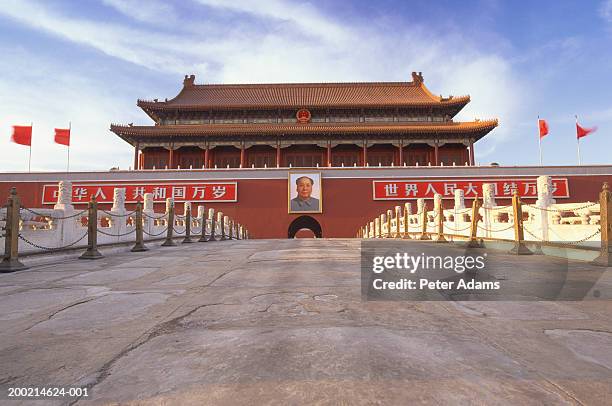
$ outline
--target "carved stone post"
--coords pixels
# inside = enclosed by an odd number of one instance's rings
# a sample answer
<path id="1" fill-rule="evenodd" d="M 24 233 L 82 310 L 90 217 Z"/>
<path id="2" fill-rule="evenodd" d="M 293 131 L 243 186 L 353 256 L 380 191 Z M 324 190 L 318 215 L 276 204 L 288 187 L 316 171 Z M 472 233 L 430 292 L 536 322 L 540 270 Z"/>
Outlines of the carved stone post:
<path id="1" fill-rule="evenodd" d="M 512 198 L 513 210 L 514 223 L 515 241 L 515 245 L 510 251 L 510 253 L 518 255 L 529 255 L 534 254 L 525 246 L 524 241 L 523 218 L 522 211 L 521 202 L 517 191 L 515 191 Z"/>
<path id="2" fill-rule="evenodd" d="M 596 265 L 605 266 L 612 266 L 612 242 L 611 238 L 612 230 L 612 194 L 609 189 L 609 184 L 605 182 L 599 196 L 600 206 L 600 217 L 601 239 L 601 245 L 600 254 L 592 263 Z"/>
<path id="3" fill-rule="evenodd" d="M 421 214 L 421 233 L 419 237 L 419 240 L 429 240 L 432 238 L 428 235 L 427 231 L 428 215 L 427 210 L 427 206 L 424 200 L 422 200 Z"/>
<path id="4" fill-rule="evenodd" d="M 194 243 L 194 242 L 191 237 L 191 224 L 192 220 L 191 215 L 191 206 L 190 202 L 185 202 L 185 236 L 183 240 L 182 241 L 183 245 L 185 243 Z"/>
<path id="5" fill-rule="evenodd" d="M 389 209 L 386 214 L 387 230 L 385 238 L 392 238 L 392 221 L 393 211 Z"/>
<path id="6" fill-rule="evenodd" d="M 386 223 L 386 215 L 387 214 L 383 213 L 381 215 L 380 213 L 379 219 L 380 227 L 379 238 L 384 238 L 386 235 L 385 229 Z"/>
<path id="7" fill-rule="evenodd" d="M 401 221 L 402 219 L 401 206 L 395 206 L 395 213 L 396 225 L 394 231 L 394 238 L 401 238 Z"/>
<path id="8" fill-rule="evenodd" d="M 380 217 L 376 217 L 374 220 L 374 228 L 375 232 L 374 234 L 374 238 L 380 238 L 381 236 L 381 226 Z"/>
<path id="9" fill-rule="evenodd" d="M 228 217 L 228 239 L 231 240 L 232 240 L 234 236 L 233 234 L 234 220 Z"/>
<path id="10" fill-rule="evenodd" d="M 206 219 L 203 219 L 203 228 L 200 240 L 199 241 L 201 242 L 214 241 L 215 225 L 215 220 L 214 216 L 215 212 L 213 208 L 209 208 L 207 218 L 210 224 L 210 234 L 208 238 L 206 236 L 206 231 L 207 223 Z"/>
<path id="11" fill-rule="evenodd" d="M 434 194 L 434 206 L 436 210 L 437 218 L 437 223 L 438 233 L 436 241 L 438 243 L 446 243 L 448 242 L 444 236 L 444 210 L 442 202 L 442 195 L 438 194 Z"/>
<path id="12" fill-rule="evenodd" d="M 167 229 L 166 241 L 160 246 L 177 246 L 173 239 L 174 227 L 174 209 L 175 211 L 174 201 L 171 197 L 166 200 Z"/>
<path id="13" fill-rule="evenodd" d="M 226 240 L 230 239 L 229 234 L 230 234 L 229 230 L 230 226 L 229 220 L 229 216 L 225 215 L 224 217 L 223 215 L 223 224 L 222 222 L 223 228 L 222 240 Z M 226 230 L 227 227 L 227 232 Z"/>
<path id="14" fill-rule="evenodd" d="M 479 212 L 481 205 L 480 201 L 476 195 L 472 204 L 471 222 L 470 233 L 470 239 L 466 247 L 473 248 L 478 248 L 483 246 L 478 240 L 477 235 L 477 231 L 479 219 Z"/>
<path id="15" fill-rule="evenodd" d="M 409 224 L 410 216 L 412 213 L 412 208 L 411 203 L 405 203 L 404 208 L 404 238 L 410 238 Z"/>
<path id="16" fill-rule="evenodd" d="M 5 273 L 18 271 L 28 269 L 28 267 L 21 263 L 18 259 L 18 247 L 19 229 L 20 217 L 19 213 L 20 209 L 20 201 L 15 187 L 11 187 L 6 209 L 6 223 L 4 229 L 5 233 L 5 251 L 4 256 L 0 265 L 0 273 Z"/>
<path id="17" fill-rule="evenodd" d="M 148 251 L 148 248 L 144 245 L 143 224 L 142 206 L 141 202 L 137 202 L 136 206 L 135 217 L 135 226 L 136 230 L 135 233 L 136 237 L 136 241 L 134 247 L 130 250 L 133 252 L 137 252 Z"/>
<path id="18" fill-rule="evenodd" d="M 97 246 L 97 225 L 98 221 L 97 210 L 97 203 L 93 196 L 88 204 L 88 246 L 86 250 L 79 258 L 82 259 L 98 259 L 103 258 L 103 255 L 98 251 Z"/>
<path id="19" fill-rule="evenodd" d="M 222 212 L 217 212 L 217 222 L 216 222 L 219 227 L 219 241 L 225 240 L 225 232 L 224 221 L 224 217 Z"/>

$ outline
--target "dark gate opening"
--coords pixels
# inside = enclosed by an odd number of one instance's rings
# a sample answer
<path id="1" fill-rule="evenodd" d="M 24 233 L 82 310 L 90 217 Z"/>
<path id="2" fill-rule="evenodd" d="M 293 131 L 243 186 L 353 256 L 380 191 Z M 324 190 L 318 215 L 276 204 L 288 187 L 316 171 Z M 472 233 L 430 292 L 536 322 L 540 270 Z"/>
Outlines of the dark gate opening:
<path id="1" fill-rule="evenodd" d="M 303 229 L 310 229 L 316 238 L 322 238 L 322 230 L 320 224 L 313 217 L 304 215 L 297 218 L 290 223 L 288 230 L 288 238 L 295 238 L 296 234 Z"/>

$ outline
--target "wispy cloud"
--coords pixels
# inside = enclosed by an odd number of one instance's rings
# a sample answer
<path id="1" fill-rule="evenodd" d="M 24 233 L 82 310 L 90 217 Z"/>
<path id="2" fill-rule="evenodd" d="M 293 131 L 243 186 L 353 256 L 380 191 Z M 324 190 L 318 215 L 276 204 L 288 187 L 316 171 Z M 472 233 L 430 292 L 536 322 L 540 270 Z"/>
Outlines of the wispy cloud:
<path id="1" fill-rule="evenodd" d="M 44 2 L 28 0 L 13 0 L 0 9 L 0 14 L 35 30 L 81 46 L 85 46 L 148 71 L 153 70 L 161 77 L 176 77 L 176 92 L 183 74 L 197 73 L 199 82 L 285 82 L 410 80 L 410 70 L 423 71 L 427 84 L 434 93 L 461 95 L 471 93 L 473 101 L 458 118 L 466 119 L 498 117 L 503 125 L 488 137 L 480 151 L 490 153 L 514 131 L 513 123 L 522 110 L 529 108 L 529 91 L 518 78 L 511 60 L 500 54 L 485 52 L 458 31 L 439 32 L 417 24 L 403 26 L 392 20 L 341 21 L 326 15 L 310 3 L 273 0 L 264 2 L 200 0 L 202 11 L 196 20 L 187 13 L 181 13 L 165 3 L 130 0 L 105 0 L 106 6 L 145 24 L 109 23 L 90 17 L 82 17 Z M 95 107 L 83 117 L 90 121 L 82 124 L 100 145 L 122 149 L 108 132 L 108 123 L 126 117 L 126 112 L 97 101 L 91 82 L 81 89 L 92 89 L 75 95 L 67 77 L 62 87 L 52 89 L 56 96 L 45 100 L 45 96 L 31 95 L 22 102 L 30 106 L 36 97 L 41 98 L 40 112 L 59 99 L 70 98 Z M 149 89 L 145 95 L 137 92 L 127 93 L 125 89 L 122 95 L 113 94 L 109 98 L 135 115 L 140 114 L 134 106 L 135 98 L 151 96 Z M 166 14 L 176 19 L 176 26 L 186 27 L 201 26 L 201 30 L 177 30 L 161 33 L 155 23 Z M 20 86 L 4 76 L 0 81 L 0 89 L 12 93 Z M 219 12 L 228 13 L 234 23 L 220 28 L 223 23 L 214 18 Z M 27 119 L 28 113 L 23 109 L 13 109 L 13 117 Z M 104 166 L 115 164 L 114 160 L 99 158 Z M 156 95 L 161 98 L 175 96 L 169 93 Z M 54 115 L 47 112 L 50 127 Z M 50 88 L 41 78 L 39 86 Z M 104 120 L 100 119 L 99 111 L 104 111 Z M 108 76 L 107 81 L 117 80 Z M 124 156 L 129 157 L 129 149 Z"/>
<path id="2" fill-rule="evenodd" d="M 612 23 L 612 0 L 607 0 L 603 1 L 600 7 L 600 13 L 601 17 L 608 21 Z"/>

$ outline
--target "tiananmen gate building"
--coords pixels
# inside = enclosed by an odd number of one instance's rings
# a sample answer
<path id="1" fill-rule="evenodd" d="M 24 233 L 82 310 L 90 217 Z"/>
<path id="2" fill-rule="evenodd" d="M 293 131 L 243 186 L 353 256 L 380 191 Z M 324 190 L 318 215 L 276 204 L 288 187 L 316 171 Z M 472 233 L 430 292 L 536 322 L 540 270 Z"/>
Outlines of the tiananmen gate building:
<path id="1" fill-rule="evenodd" d="M 412 82 L 276 84 L 220 85 L 197 85 L 193 74 L 185 77 L 182 90 L 175 98 L 168 100 L 138 101 L 138 105 L 155 123 L 150 126 L 112 125 L 111 130 L 135 148 L 134 168 L 145 169 L 182 168 L 313 167 L 449 165 L 474 165 L 474 144 L 497 126 L 497 120 L 465 122 L 457 122 L 452 119 L 470 100 L 469 96 L 453 97 L 434 96 L 425 85 L 422 74 L 412 72 Z"/>
<path id="2" fill-rule="evenodd" d="M 596 201 L 603 182 L 612 182 L 612 167 L 608 165 L 558 166 L 514 166 L 476 165 L 474 157 L 475 144 L 498 126 L 497 120 L 456 121 L 454 117 L 470 102 L 470 96 L 436 96 L 425 85 L 421 73 L 414 72 L 410 82 L 276 84 L 195 84 L 195 76 L 185 76 L 182 89 L 174 99 L 138 101 L 137 105 L 154 121 L 151 125 L 111 125 L 111 131 L 134 147 L 134 166 L 128 170 L 0 174 L 0 199 L 6 199 L 9 187 L 16 185 L 26 207 L 52 207 L 58 195 L 58 180 L 72 181 L 72 203 L 82 209 L 93 196 L 104 210 L 111 207 L 115 188 L 125 189 L 125 202 L 131 208 L 148 193 L 152 194 L 156 212 L 164 212 L 167 198 L 173 198 L 180 212 L 184 202 L 191 202 L 194 213 L 201 206 L 223 212 L 248 228 L 252 238 L 288 238 L 306 230 L 319 237 L 352 237 L 364 222 L 397 205 L 423 198 L 430 208 L 435 194 L 441 194 L 444 207 L 453 207 L 455 190 L 462 190 L 468 208 L 474 198 L 483 195 L 483 183 L 493 184 L 497 201 L 508 205 L 515 190 L 527 204 L 537 199 L 536 178 L 541 175 L 552 176 L 553 196 L 561 203 Z"/>

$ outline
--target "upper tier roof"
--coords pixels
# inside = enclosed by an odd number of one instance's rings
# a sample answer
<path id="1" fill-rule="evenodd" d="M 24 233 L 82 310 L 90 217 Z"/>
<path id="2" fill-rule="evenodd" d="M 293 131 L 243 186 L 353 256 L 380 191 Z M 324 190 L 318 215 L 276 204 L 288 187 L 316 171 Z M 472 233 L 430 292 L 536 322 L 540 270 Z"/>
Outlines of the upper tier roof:
<path id="1" fill-rule="evenodd" d="M 175 98 L 163 102 L 138 100 L 138 105 L 148 113 L 157 110 L 174 109 L 187 110 L 287 108 L 314 108 L 387 107 L 439 107 L 448 106 L 458 111 L 470 101 L 469 96 L 454 97 L 450 96 L 446 98 L 434 95 L 424 86 L 422 74 L 413 72 L 411 82 L 333 83 L 252 84 L 215 84 L 195 85 L 195 75 L 185 76 L 183 88 Z"/>

